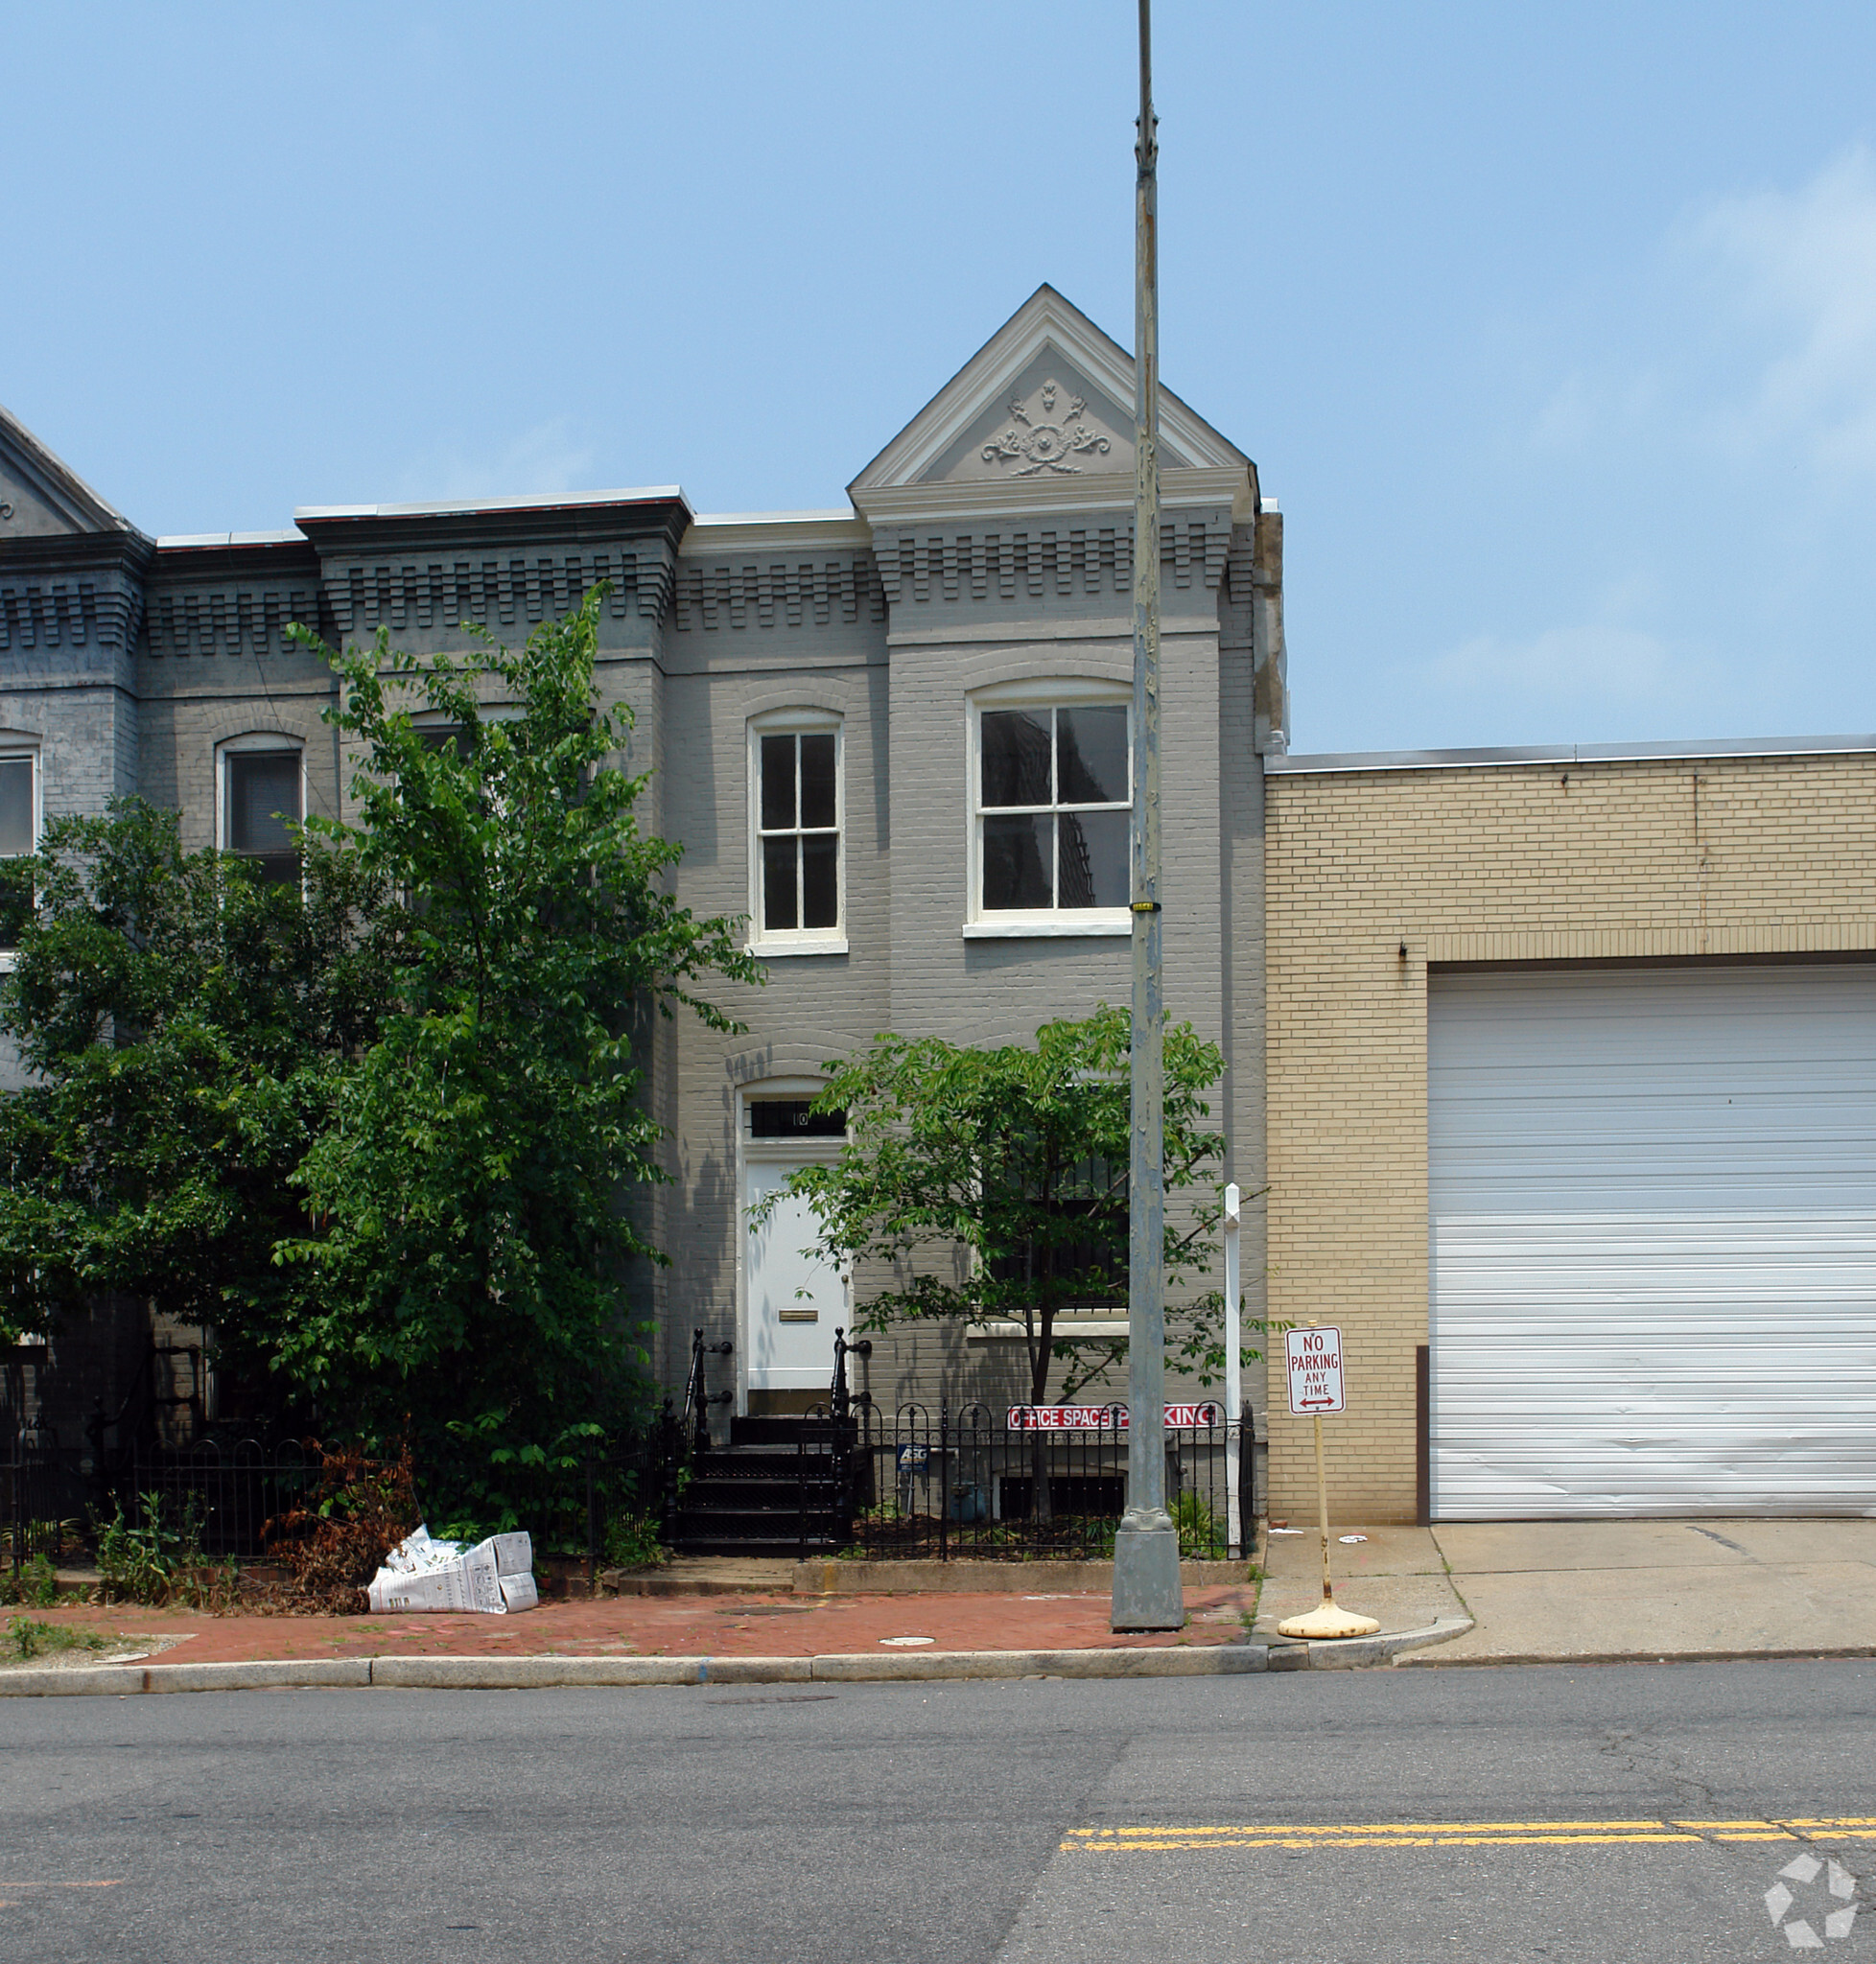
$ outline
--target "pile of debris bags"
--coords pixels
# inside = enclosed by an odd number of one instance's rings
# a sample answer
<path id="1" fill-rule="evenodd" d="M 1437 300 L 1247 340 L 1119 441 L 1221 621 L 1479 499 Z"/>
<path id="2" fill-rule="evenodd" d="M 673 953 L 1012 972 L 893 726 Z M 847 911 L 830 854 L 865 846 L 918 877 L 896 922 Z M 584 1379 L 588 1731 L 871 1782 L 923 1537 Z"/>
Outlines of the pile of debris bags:
<path id="1" fill-rule="evenodd" d="M 450 1611 L 502 1614 L 533 1608 L 539 1601 L 532 1572 L 531 1538 L 526 1531 L 497 1535 L 474 1545 L 432 1539 L 423 1525 L 392 1550 L 367 1588 L 371 1612 Z"/>

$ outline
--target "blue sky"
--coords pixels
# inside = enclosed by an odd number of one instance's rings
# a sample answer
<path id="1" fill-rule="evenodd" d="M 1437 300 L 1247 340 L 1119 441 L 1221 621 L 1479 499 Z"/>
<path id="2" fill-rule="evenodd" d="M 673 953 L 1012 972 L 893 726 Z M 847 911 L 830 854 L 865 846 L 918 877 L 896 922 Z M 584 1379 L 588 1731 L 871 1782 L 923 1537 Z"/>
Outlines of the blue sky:
<path id="1" fill-rule="evenodd" d="M 140 526 L 166 532 L 283 526 L 295 504 L 682 482 L 698 510 L 823 506 L 1042 279 L 1050 280 L 1123 341 L 1131 338 L 1133 8 L 1129 0 L 646 6 L 92 5 L 13 10 L 0 52 L 8 143 L 0 217 L 0 399 Z M 1308 750 L 1876 732 L 1876 9 L 1816 4 L 1215 6 L 1159 0 L 1155 71 L 1161 120 L 1162 342 L 1166 381 L 1252 454 L 1286 514 L 1295 748 Z"/>

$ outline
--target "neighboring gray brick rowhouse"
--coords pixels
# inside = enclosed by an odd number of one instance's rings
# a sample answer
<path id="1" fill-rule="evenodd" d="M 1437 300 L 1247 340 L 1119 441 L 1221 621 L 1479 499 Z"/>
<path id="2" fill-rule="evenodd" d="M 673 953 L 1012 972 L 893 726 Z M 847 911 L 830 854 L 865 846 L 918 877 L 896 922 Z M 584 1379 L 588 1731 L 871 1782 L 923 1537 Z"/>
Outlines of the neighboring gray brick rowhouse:
<path id="1" fill-rule="evenodd" d="M 657 1030 L 648 1084 L 676 1179 L 650 1198 L 652 1233 L 677 1259 L 649 1281 L 665 1380 L 681 1386 L 692 1328 L 733 1341 L 739 1399 L 782 1409 L 824 1387 L 849 1284 L 802 1265 L 786 1232 L 755 1243 L 741 1224 L 748 1199 L 826 1143 L 799 1125 L 822 1064 L 884 1030 L 999 1042 L 1129 995 L 1128 920 L 1112 885 L 1128 792 L 1111 766 L 1131 681 L 1132 362 L 1053 289 L 1043 287 L 854 480 L 838 511 L 698 518 L 676 488 L 460 504 L 306 509 L 280 534 L 146 538 L 0 410 L 0 760 L 29 760 L 35 811 L 91 811 L 130 790 L 181 810 L 188 844 L 242 846 L 250 761 L 297 755 L 304 809 L 340 811 L 349 769 L 322 717 L 334 678 L 284 636 L 294 620 L 349 643 L 386 626 L 402 650 L 460 647 L 465 620 L 513 642 L 607 579 L 599 689 L 636 715 L 627 764 L 652 770 L 646 823 L 684 846 L 679 890 L 697 913 L 748 915 L 769 986 L 734 994 L 748 1036 L 728 1040 L 681 1018 Z M 1162 409 L 1166 949 L 1168 1004 L 1225 1048 L 1222 1115 L 1234 1177 L 1249 1194 L 1263 1187 L 1263 754 L 1285 749 L 1280 523 L 1246 456 L 1168 393 Z M 1019 1389 L 1020 1342 L 931 1326 L 878 1344 L 869 1369 L 875 1398 L 1002 1396 Z M 1261 1313 L 1262 1216 L 1249 1206 L 1243 1265 L 1251 1316 Z"/>

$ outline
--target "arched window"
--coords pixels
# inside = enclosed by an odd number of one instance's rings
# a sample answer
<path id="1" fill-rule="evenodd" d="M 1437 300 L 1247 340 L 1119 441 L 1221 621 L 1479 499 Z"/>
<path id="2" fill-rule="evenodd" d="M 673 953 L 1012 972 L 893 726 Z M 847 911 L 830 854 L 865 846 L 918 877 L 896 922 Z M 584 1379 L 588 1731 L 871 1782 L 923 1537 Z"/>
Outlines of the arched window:
<path id="1" fill-rule="evenodd" d="M 250 862 L 257 877 L 265 883 L 296 883 L 300 877 L 300 849 L 291 827 L 303 821 L 305 807 L 303 749 L 295 740 L 274 733 L 255 733 L 223 742 L 218 758 L 218 840 L 223 851 Z"/>
<path id="2" fill-rule="evenodd" d="M 841 717 L 832 712 L 803 710 L 769 713 L 751 721 L 749 746 L 751 835 L 750 839 L 752 947 L 762 955 L 845 952 L 844 763 Z"/>
<path id="3" fill-rule="evenodd" d="M 37 744 L 0 736 L 0 860 L 32 854 L 38 843 L 42 799 Z M 31 897 L 0 894 L 0 968 L 10 968 L 15 943 L 10 921 L 15 916 L 15 902 Z"/>

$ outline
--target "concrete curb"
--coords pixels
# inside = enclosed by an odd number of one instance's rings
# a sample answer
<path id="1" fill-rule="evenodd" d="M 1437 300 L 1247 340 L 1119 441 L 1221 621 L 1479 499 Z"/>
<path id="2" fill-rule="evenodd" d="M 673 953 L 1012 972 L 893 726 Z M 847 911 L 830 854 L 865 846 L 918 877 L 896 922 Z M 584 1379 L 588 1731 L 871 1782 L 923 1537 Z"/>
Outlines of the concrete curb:
<path id="1" fill-rule="evenodd" d="M 1789 1661 L 1856 1661 L 1876 1658 L 1876 1647 L 1865 1645 L 1747 1649 L 1716 1648 L 1691 1650 L 1562 1651 L 1472 1655 L 1454 1657 L 1403 1657 L 1398 1661 L 1403 1668 L 1491 1668 L 1501 1666 L 1560 1666 L 1631 1664 L 1679 1664 Z"/>
<path id="2" fill-rule="evenodd" d="M 372 1659 L 311 1659 L 82 1667 L 0 1672 L 0 1695 L 76 1695 L 287 1688 L 367 1687 L 372 1681 Z"/>
<path id="3" fill-rule="evenodd" d="M 1399 1652 L 1450 1640 L 1473 1628 L 1470 1619 L 1445 1618 L 1422 1629 L 1340 1643 L 1252 1643 L 1177 1648 L 832 1653 L 810 1657 L 603 1656 L 481 1657 L 408 1655 L 340 1660 L 288 1660 L 34 1670 L 0 1672 L 0 1696 L 107 1695 L 261 1689 L 375 1688 L 488 1690 L 537 1688 L 993 1680 L 1039 1677 L 1109 1680 L 1234 1675 L 1306 1669 L 1345 1669 L 1388 1662 Z"/>
<path id="4" fill-rule="evenodd" d="M 152 1693 L 307 1688 L 504 1689 L 999 1679 L 1045 1676 L 1104 1679 L 1232 1675 L 1265 1671 L 1268 1651 L 1260 1643 L 1199 1648 L 825 1654 L 812 1657 L 616 1656 L 530 1657 L 387 1656 L 368 1659 L 239 1662 L 13 1671 L 0 1673 L 0 1696 L 129 1695 Z"/>

